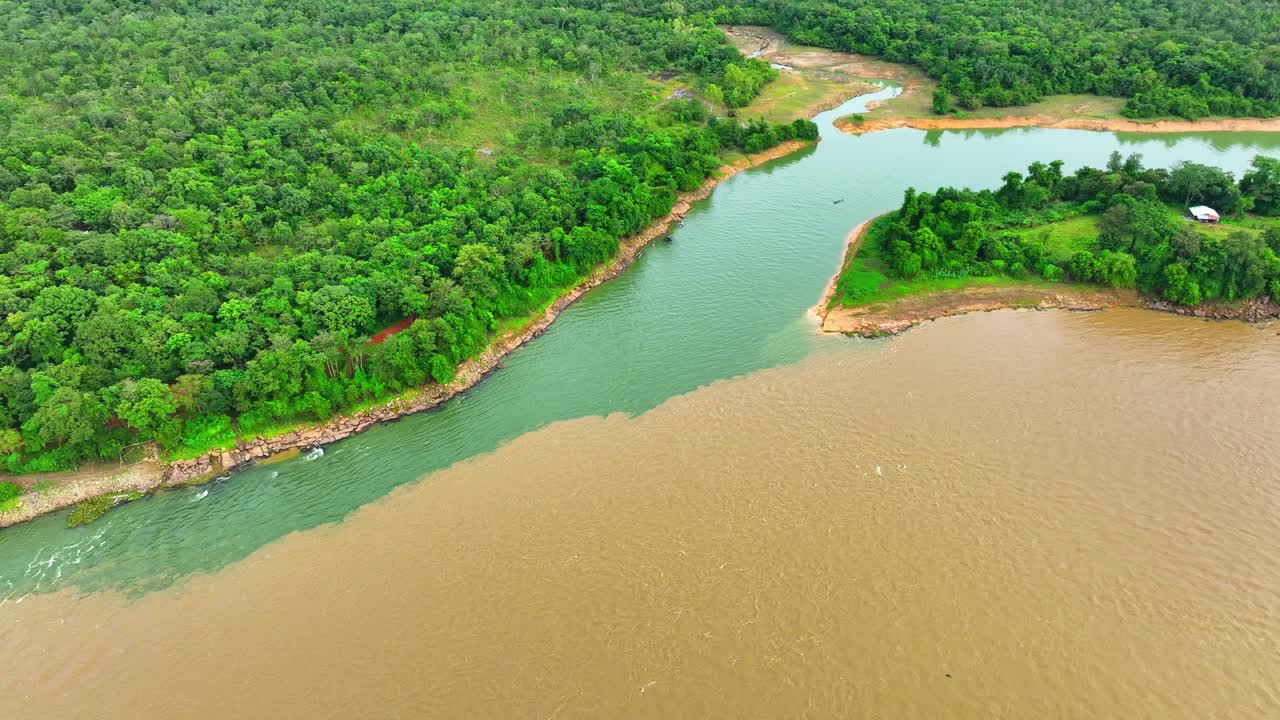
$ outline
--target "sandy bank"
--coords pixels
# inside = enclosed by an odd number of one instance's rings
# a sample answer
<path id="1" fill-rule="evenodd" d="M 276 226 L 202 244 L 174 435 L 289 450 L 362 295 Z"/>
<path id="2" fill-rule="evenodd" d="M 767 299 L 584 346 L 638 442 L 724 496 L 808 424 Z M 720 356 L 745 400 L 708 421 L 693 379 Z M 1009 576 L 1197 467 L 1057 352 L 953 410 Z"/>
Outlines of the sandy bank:
<path id="1" fill-rule="evenodd" d="M 1064 118 L 1040 115 L 1015 116 L 974 118 L 934 117 L 869 119 L 859 122 L 843 119 L 836 124 L 839 130 L 853 134 L 860 134 L 905 127 L 924 130 L 1002 129 L 1024 127 L 1143 133 L 1224 132 L 1280 132 L 1280 118 L 1237 118 L 1193 121 L 1175 120 L 1141 121 L 1122 119 Z"/>
<path id="2" fill-rule="evenodd" d="M 886 303 L 852 307 L 835 307 L 823 315 L 822 331 L 869 337 L 897 334 L 926 321 L 974 312 L 1016 308 L 1044 310 L 1055 309 L 1090 311 L 1122 306 L 1137 307 L 1144 306 L 1134 292 L 1103 289 L 1098 290 L 1028 284 L 1019 285 L 978 286 L 926 295 L 910 296 Z"/>
<path id="3" fill-rule="evenodd" d="M 270 438 L 257 437 L 225 452 L 214 451 L 194 458 L 165 464 L 149 462 L 123 467 L 115 466 L 89 468 L 76 472 L 51 474 L 35 478 L 21 478 L 21 485 L 43 479 L 53 482 L 49 489 L 24 495 L 20 509 L 0 515 L 0 527 L 10 526 L 100 495 L 127 490 L 148 491 L 163 487 L 178 485 L 234 469 L 285 452 L 322 445 L 356 434 L 374 425 L 433 408 L 477 384 L 496 368 L 506 355 L 543 333 L 562 311 L 593 288 L 623 273 L 648 243 L 663 235 L 688 212 L 693 202 L 707 198 L 718 184 L 742 171 L 811 146 L 812 142 L 790 141 L 719 168 L 715 177 L 708 178 L 698 189 L 680 194 L 671 212 L 636 235 L 622 239 L 617 255 L 519 329 L 495 338 L 487 350 L 458 367 L 454 381 L 444 385 L 430 385 L 389 402 L 349 414 L 337 416 L 325 422 Z"/>
<path id="4" fill-rule="evenodd" d="M 827 285 L 823 295 L 814 311 L 823 318 L 836 295 L 838 279 L 856 256 L 861 247 L 863 239 L 868 228 L 883 215 L 871 218 L 855 226 L 846 237 L 846 243 L 842 258 L 835 273 Z"/>

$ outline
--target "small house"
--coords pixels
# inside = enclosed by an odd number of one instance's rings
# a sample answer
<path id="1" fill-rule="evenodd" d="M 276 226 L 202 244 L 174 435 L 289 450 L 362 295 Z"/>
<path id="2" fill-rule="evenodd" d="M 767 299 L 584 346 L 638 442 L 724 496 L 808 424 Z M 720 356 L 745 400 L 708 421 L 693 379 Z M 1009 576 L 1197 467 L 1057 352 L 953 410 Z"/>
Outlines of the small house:
<path id="1" fill-rule="evenodd" d="M 1206 206 L 1197 206 L 1189 208 L 1189 215 L 1198 222 L 1216 224 L 1220 222 L 1220 215 L 1213 209 Z"/>

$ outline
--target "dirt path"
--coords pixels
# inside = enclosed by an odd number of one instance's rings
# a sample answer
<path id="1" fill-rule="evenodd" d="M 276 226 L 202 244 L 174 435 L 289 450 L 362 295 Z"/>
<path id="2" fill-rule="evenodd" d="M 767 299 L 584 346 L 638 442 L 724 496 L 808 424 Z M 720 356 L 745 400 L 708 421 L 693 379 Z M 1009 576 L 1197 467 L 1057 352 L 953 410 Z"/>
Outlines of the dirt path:
<path id="1" fill-rule="evenodd" d="M 157 463 L 149 461 L 127 466 L 97 466 L 84 468 L 80 471 L 27 476 L 19 478 L 1 478 L 7 480 L 22 480 L 25 488 L 38 483 L 49 485 L 45 488 L 23 494 L 21 504 L 16 510 L 0 514 L 0 528 L 11 526 L 101 495 L 129 490 L 148 491 L 159 485 L 163 474 L 161 466 Z"/>

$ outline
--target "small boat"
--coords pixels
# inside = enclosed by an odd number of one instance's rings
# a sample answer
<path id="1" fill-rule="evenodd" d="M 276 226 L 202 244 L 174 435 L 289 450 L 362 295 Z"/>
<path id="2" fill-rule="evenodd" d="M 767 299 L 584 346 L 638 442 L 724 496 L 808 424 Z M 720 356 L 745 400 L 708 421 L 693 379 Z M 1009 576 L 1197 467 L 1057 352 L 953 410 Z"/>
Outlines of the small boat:
<path id="1" fill-rule="evenodd" d="M 839 204 L 845 201 L 843 200 L 845 199 L 841 198 L 834 201 L 833 200 L 833 204 Z"/>

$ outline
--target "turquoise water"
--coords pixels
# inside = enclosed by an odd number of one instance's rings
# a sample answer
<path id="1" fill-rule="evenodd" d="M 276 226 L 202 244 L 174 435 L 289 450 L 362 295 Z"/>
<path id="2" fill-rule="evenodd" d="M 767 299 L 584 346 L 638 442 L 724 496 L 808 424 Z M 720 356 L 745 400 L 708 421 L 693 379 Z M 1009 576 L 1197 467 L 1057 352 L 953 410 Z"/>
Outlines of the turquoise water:
<path id="1" fill-rule="evenodd" d="M 203 487 L 169 492 L 115 510 L 93 526 L 68 531 L 63 513 L 0 532 L 0 600 L 12 602 L 29 593 L 68 588 L 89 591 L 112 589 L 134 594 L 165 588 L 191 574 L 213 572 L 290 533 L 334 522 L 405 483 L 430 480 L 429 474 L 555 421 L 593 415 L 640 414 L 671 398 L 712 382 L 798 361 L 820 348 L 853 353 L 873 342 L 819 336 L 811 311 L 836 266 L 848 231 L 860 221 L 896 206 L 906 186 L 930 189 L 943 185 L 997 186 L 1003 173 L 1038 160 L 1064 159 L 1069 169 L 1085 164 L 1102 165 L 1111 152 L 1141 153 L 1150 167 L 1188 160 L 1215 164 L 1240 173 L 1257 153 L 1280 154 L 1280 136 L 1248 133 L 1141 135 L 1031 129 L 996 131 L 926 132 L 904 129 L 851 137 L 833 129 L 830 122 L 894 91 L 884 90 L 817 117 L 824 139 L 818 146 L 731 178 L 691 211 L 671 243 L 652 244 L 626 274 L 594 290 L 565 312 L 541 338 L 512 354 L 502 369 L 471 391 L 436 410 L 383 426 L 330 446 L 322 459 L 299 459 L 249 469 Z"/>

